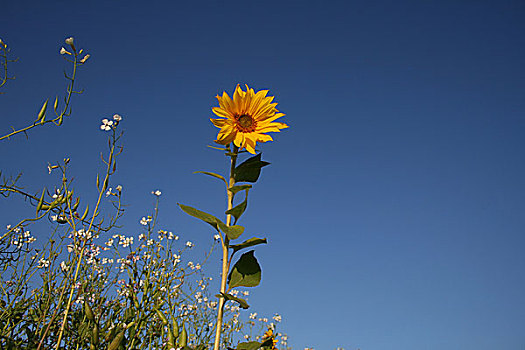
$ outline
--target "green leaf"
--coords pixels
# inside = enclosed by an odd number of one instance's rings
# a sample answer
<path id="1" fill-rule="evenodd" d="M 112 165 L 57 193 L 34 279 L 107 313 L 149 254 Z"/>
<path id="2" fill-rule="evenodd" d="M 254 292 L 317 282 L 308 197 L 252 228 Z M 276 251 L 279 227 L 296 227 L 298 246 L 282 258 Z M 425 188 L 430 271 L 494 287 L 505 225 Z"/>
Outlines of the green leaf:
<path id="1" fill-rule="evenodd" d="M 232 192 L 234 195 L 238 192 L 242 190 L 249 189 L 253 188 L 252 187 L 252 185 L 246 184 L 245 185 L 241 185 L 233 186 L 230 188 L 227 189 Z"/>
<path id="2" fill-rule="evenodd" d="M 189 206 L 184 205 L 177 203 L 180 208 L 185 212 L 190 215 L 202 220 L 209 224 L 213 227 L 218 231 L 218 225 L 222 224 L 222 225 L 227 226 L 225 225 L 224 225 L 221 220 L 212 215 L 199 210 Z"/>
<path id="3" fill-rule="evenodd" d="M 234 178 L 236 182 L 256 182 L 260 175 L 261 169 L 263 167 L 270 164 L 270 163 L 261 160 L 261 152 L 259 154 L 248 159 L 239 165 L 234 169 Z"/>
<path id="4" fill-rule="evenodd" d="M 228 247 L 233 249 L 233 253 L 235 253 L 240 250 L 245 248 L 261 244 L 266 244 L 268 240 L 254 237 L 247 240 L 239 244 L 234 245 L 230 245 L 230 247 Z"/>
<path id="5" fill-rule="evenodd" d="M 245 228 L 242 226 L 238 225 L 228 226 L 221 222 L 219 222 L 218 225 L 221 231 L 226 234 L 229 239 L 232 240 L 236 239 L 243 233 Z"/>
<path id="6" fill-rule="evenodd" d="M 241 286 L 250 287 L 254 287 L 260 284 L 261 276 L 261 269 L 259 264 L 257 260 L 254 256 L 254 251 L 252 250 L 242 255 L 233 267 L 228 277 L 228 284 L 230 289 Z"/>
<path id="7" fill-rule="evenodd" d="M 224 293 L 219 293 L 221 294 L 217 294 L 216 297 L 223 297 L 227 300 L 231 300 L 239 303 L 240 307 L 244 309 L 248 309 L 249 307 L 248 303 L 244 299 L 240 298 L 238 298 L 230 294 Z"/>
<path id="8" fill-rule="evenodd" d="M 256 350 L 260 348 L 262 343 L 261 343 L 254 341 L 249 341 L 251 342 L 247 342 L 239 343 L 236 350 Z"/>
<path id="9" fill-rule="evenodd" d="M 222 175 L 210 172 L 202 171 L 197 171 L 193 173 L 195 174 L 200 173 L 207 175 L 223 180 L 226 185 L 227 187 L 228 185 L 228 184 L 226 180 Z"/>
<path id="10" fill-rule="evenodd" d="M 233 208 L 226 211 L 225 214 L 234 216 L 235 220 L 234 224 L 235 224 L 244 212 L 246 209 L 247 205 L 248 193 L 248 189 L 246 189 L 246 196 L 244 201 L 238 205 Z"/>

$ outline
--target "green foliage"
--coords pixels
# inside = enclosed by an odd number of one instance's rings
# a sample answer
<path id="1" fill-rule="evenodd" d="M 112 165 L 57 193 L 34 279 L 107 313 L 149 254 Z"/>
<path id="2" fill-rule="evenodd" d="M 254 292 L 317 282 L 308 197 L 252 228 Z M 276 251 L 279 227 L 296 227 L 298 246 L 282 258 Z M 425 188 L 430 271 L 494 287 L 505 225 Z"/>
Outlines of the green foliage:
<path id="1" fill-rule="evenodd" d="M 230 248 L 233 249 L 233 253 L 235 253 L 240 250 L 249 247 L 261 244 L 266 244 L 268 240 L 254 237 L 247 240 L 239 244 L 234 245 L 230 245 L 229 249 Z"/>
<path id="2" fill-rule="evenodd" d="M 226 180 L 222 175 L 210 172 L 202 171 L 197 171 L 193 173 L 195 174 L 200 173 L 214 177 L 220 179 L 228 186 L 228 184 Z"/>
<path id="3" fill-rule="evenodd" d="M 249 158 L 235 168 L 233 175 L 235 182 L 251 182 L 253 183 L 257 181 L 260 175 L 261 168 L 270 164 L 270 163 L 261 160 L 262 154 L 260 153 L 255 156 Z"/>
<path id="4" fill-rule="evenodd" d="M 254 250 L 244 253 L 235 264 L 232 269 L 228 277 L 228 285 L 230 289 L 241 286 L 250 287 L 254 287 L 260 284 L 261 276 L 261 269 L 259 264 L 257 260 L 254 255 Z"/>
<path id="5" fill-rule="evenodd" d="M 228 215 L 232 215 L 235 219 L 234 224 L 236 224 L 238 220 L 247 208 L 248 193 L 249 189 L 246 189 L 246 193 L 245 200 L 238 205 L 231 209 L 226 211 L 225 214 Z"/>
<path id="6" fill-rule="evenodd" d="M 246 309 L 250 308 L 249 307 L 249 305 L 245 299 L 239 298 L 227 293 L 219 293 L 221 294 L 217 294 L 216 297 L 223 297 L 227 300 L 231 300 L 237 302 L 241 308 Z"/>

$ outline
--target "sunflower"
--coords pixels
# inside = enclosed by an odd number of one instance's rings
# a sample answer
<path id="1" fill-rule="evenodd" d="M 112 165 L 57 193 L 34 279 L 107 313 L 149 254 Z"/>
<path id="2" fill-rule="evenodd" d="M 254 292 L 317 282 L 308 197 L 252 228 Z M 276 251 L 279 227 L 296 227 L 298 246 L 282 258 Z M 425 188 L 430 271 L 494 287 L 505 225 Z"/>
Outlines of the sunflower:
<path id="1" fill-rule="evenodd" d="M 220 129 L 216 142 L 223 145 L 227 145 L 232 142 L 240 149 L 244 148 L 250 153 L 255 154 L 255 150 L 256 142 L 265 142 L 273 140 L 271 136 L 266 134 L 269 132 L 280 132 L 280 130 L 288 127 L 285 123 L 273 122 L 286 114 L 280 112 L 275 108 L 278 103 L 272 103 L 274 96 L 266 96 L 269 90 L 262 90 L 255 93 L 247 84 L 244 92 L 238 84 L 231 99 L 225 91 L 222 96 L 217 96 L 220 107 L 213 107 L 212 111 L 218 116 L 226 119 L 210 119 L 213 124 Z"/>

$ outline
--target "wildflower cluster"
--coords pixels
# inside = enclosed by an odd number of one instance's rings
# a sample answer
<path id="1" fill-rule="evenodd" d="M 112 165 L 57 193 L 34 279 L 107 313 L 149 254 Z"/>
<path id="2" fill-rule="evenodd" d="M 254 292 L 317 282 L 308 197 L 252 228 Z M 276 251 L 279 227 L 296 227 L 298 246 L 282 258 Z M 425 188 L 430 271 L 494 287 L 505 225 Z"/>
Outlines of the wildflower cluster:
<path id="1" fill-rule="evenodd" d="M 266 132 L 277 131 L 288 126 L 273 121 L 282 116 L 265 92 L 255 92 L 247 87 L 247 92 L 237 89 L 232 101 L 223 95 L 219 100 L 221 108 L 214 108 L 215 114 L 227 120 L 212 120 L 221 130 L 217 140 L 231 159 L 230 182 L 218 174 L 206 173 L 224 180 L 227 186 L 228 206 L 226 222 L 190 207 L 181 205 L 184 211 L 205 221 L 216 228 L 208 251 L 199 259 L 195 260 L 195 243 L 168 229 L 160 228 L 158 223 L 159 203 L 162 193 L 158 188 L 152 191 L 155 201 L 154 213 L 134 219 L 134 227 L 121 226 L 120 221 L 124 213 L 123 186 L 112 184 L 118 157 L 122 153 L 120 125 L 124 119 L 117 113 L 111 118 L 103 118 L 99 127 L 109 137 L 109 149 L 102 159 L 103 169 L 96 177 L 96 199 L 88 204 L 84 202 L 74 187 L 73 178 L 69 173 L 70 158 L 46 166 L 49 176 L 56 179 L 56 188 L 42 188 L 31 194 L 17 184 L 18 179 L 3 179 L 0 192 L 5 197 L 18 194 L 35 208 L 35 216 L 9 226 L 0 238 L 0 349 L 56 349 L 73 347 L 77 349 L 151 349 L 204 350 L 212 347 L 250 349 L 288 349 L 286 335 L 276 331 L 282 319 L 281 315 L 261 316 L 256 312 L 242 315 L 242 310 L 248 308 L 248 291 L 240 288 L 256 286 L 260 280 L 260 267 L 251 250 L 231 265 L 233 256 L 243 249 L 265 243 L 266 239 L 250 238 L 236 245 L 230 242 L 240 237 L 244 230 L 237 222 L 246 208 L 247 196 L 251 185 L 236 185 L 240 182 L 255 182 L 266 163 L 260 160 L 260 154 L 237 166 L 237 157 L 245 150 L 254 154 L 256 142 L 270 141 Z M 60 126 L 71 110 L 70 105 L 77 69 L 91 57 L 76 46 L 74 37 L 68 37 L 60 51 L 61 56 L 73 65 L 72 75 L 66 75 L 68 82 L 63 108 L 58 109 L 58 97 L 54 104 L 55 117 L 46 120 L 47 100 L 43 105 L 35 122 L 28 127 L 16 130 L 0 138 L 4 140 L 37 126 L 52 123 Z M 210 288 L 214 281 L 203 272 L 219 242 L 224 256 L 219 294 L 213 293 Z M 0 62 L 6 67 L 7 45 L 0 38 Z M 244 201 L 233 207 L 234 195 L 245 192 Z M 247 264 L 255 268 L 248 275 L 239 273 Z M 30 231 L 43 232 L 37 240 Z M 0 87 L 9 79 L 3 75 Z M 248 161 L 251 174 L 246 172 Z"/>

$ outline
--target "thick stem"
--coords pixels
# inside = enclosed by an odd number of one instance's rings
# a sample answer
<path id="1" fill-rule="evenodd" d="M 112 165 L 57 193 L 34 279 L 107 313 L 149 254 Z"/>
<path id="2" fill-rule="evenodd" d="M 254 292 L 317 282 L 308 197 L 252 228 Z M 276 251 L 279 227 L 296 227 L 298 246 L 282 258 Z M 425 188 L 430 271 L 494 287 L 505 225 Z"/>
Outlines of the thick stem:
<path id="1" fill-rule="evenodd" d="M 228 237 L 224 234 L 222 249 L 223 256 L 222 259 L 222 267 L 220 293 L 226 293 L 227 278 L 230 266 L 228 247 L 229 243 Z M 219 300 L 217 319 L 216 330 L 214 345 L 214 350 L 219 350 L 222 327 L 225 299 L 221 296 Z M 229 188 L 235 185 L 234 172 L 239 148 L 234 145 L 232 154 L 231 155 L 231 161 L 229 181 Z M 234 193 L 227 189 L 227 200 L 228 198 L 227 209 L 229 210 L 233 208 L 233 201 Z M 232 216 L 227 214 L 226 223 L 227 226 L 231 226 Z"/>

